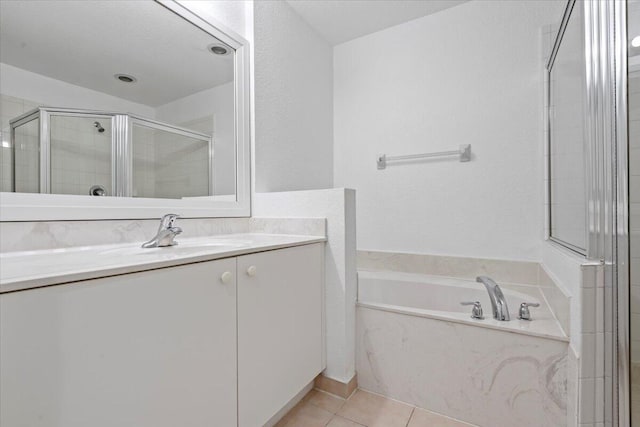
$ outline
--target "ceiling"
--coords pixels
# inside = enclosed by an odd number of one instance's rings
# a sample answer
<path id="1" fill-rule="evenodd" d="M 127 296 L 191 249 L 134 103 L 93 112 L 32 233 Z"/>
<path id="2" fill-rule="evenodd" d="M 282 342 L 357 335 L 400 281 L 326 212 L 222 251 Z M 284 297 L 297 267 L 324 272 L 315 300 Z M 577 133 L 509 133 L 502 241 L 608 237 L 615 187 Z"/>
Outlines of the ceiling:
<path id="1" fill-rule="evenodd" d="M 450 8 L 466 2 L 467 0 L 286 0 L 291 7 L 312 27 L 332 45 L 336 45 L 396 25 Z"/>
<path id="2" fill-rule="evenodd" d="M 0 1 L 0 62 L 39 74 L 132 101 L 155 107 L 233 80 L 233 55 L 217 56 L 208 51 L 206 47 L 218 40 L 153 1 L 112 1 L 108 0 L 80 1 Z M 119 72 L 137 77 L 137 82 L 130 84 L 120 82 L 113 76 Z"/>

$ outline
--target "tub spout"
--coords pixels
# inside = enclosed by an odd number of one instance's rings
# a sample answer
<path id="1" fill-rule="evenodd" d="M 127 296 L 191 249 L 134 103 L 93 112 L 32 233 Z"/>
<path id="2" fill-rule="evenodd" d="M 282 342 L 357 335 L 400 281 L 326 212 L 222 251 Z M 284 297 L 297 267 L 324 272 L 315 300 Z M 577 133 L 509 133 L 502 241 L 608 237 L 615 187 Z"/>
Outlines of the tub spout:
<path id="1" fill-rule="evenodd" d="M 489 293 L 492 309 L 494 319 L 501 321 L 510 321 L 510 316 L 506 300 L 498 284 L 490 278 L 485 276 L 477 276 L 476 281 L 483 284 Z"/>

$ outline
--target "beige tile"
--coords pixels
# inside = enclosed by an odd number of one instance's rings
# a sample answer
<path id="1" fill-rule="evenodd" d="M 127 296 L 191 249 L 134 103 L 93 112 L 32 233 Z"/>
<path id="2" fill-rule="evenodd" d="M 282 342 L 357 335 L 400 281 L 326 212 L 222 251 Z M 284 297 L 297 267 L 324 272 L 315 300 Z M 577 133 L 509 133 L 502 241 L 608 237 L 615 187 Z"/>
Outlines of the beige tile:
<path id="1" fill-rule="evenodd" d="M 333 416 L 331 412 L 325 410 L 317 406 L 310 404 L 304 400 L 295 407 L 281 420 L 276 425 L 276 427 L 325 427 Z"/>
<path id="2" fill-rule="evenodd" d="M 338 416 L 336 414 L 331 420 L 327 426 L 328 427 L 363 427 L 362 425 Z"/>
<path id="3" fill-rule="evenodd" d="M 472 425 L 459 421 L 428 411 L 418 408 L 416 408 L 413 413 L 407 427 L 468 427 Z"/>
<path id="4" fill-rule="evenodd" d="M 335 396 L 325 392 L 313 389 L 307 394 L 304 399 L 305 401 L 321 408 L 330 412 L 334 414 L 341 408 L 345 401 L 345 399 Z"/>
<path id="5" fill-rule="evenodd" d="M 337 415 L 364 425 L 370 427 L 405 427 L 411 415 L 413 407 L 387 398 L 360 390 L 357 390 L 346 402 L 338 412 Z"/>

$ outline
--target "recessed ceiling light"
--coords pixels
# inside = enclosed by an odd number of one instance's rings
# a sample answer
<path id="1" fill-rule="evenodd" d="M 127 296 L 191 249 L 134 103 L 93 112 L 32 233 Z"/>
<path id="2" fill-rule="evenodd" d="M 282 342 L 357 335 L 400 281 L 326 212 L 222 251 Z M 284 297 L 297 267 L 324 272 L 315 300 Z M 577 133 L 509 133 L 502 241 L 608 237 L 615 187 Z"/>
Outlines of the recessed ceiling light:
<path id="1" fill-rule="evenodd" d="M 231 49 L 224 45 L 215 43 L 217 44 L 212 44 L 208 46 L 207 47 L 208 50 L 214 54 L 224 56 L 224 55 L 228 55 L 230 53 Z"/>
<path id="2" fill-rule="evenodd" d="M 640 47 L 640 36 L 637 36 L 632 39 L 631 44 L 634 47 Z"/>
<path id="3" fill-rule="evenodd" d="M 129 83 L 134 83 L 138 80 L 133 76 L 125 74 L 117 74 L 113 76 L 118 80 L 122 82 Z"/>

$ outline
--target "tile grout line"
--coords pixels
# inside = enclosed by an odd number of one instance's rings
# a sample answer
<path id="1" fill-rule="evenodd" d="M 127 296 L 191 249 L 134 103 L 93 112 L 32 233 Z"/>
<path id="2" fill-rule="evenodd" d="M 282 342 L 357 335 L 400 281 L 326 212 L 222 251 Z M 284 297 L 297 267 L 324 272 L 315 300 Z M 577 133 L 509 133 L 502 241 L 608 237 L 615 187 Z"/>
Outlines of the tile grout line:
<path id="1" fill-rule="evenodd" d="M 410 422 L 411 422 L 411 420 L 416 409 L 415 405 L 412 409 L 411 413 L 408 419 L 406 425 L 405 423 L 405 427 L 408 427 Z"/>

